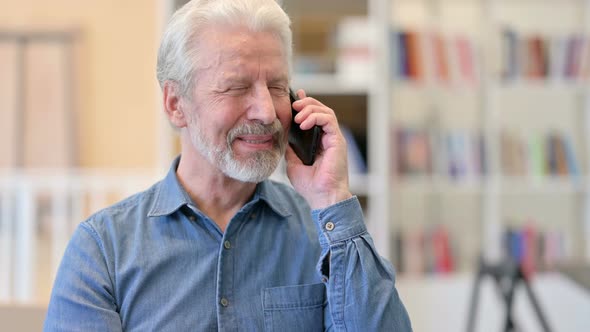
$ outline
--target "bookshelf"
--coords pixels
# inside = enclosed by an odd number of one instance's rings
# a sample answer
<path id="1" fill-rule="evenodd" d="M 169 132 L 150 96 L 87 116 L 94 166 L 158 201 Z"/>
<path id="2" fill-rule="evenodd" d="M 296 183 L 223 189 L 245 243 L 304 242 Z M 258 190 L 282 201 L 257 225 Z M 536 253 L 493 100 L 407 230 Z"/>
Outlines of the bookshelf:
<path id="1" fill-rule="evenodd" d="M 511 0 L 385 0 L 389 5 L 390 90 L 389 119 L 392 141 L 390 226 L 393 237 L 389 244 L 392 258 L 398 272 L 398 288 L 408 308 L 415 331 L 463 330 L 467 321 L 468 300 L 479 253 L 492 260 L 499 259 L 506 248 L 528 268 L 535 262 L 537 291 L 551 287 L 551 281 L 546 279 L 560 263 L 590 263 L 590 192 L 589 179 L 590 91 L 587 73 L 590 26 L 590 0 L 553 1 Z M 572 331 L 583 331 L 583 314 L 561 311 L 560 307 L 572 307 L 562 295 L 541 300 L 554 328 L 563 329 L 565 324 L 572 323 Z M 485 316 L 503 307 L 501 303 L 492 303 Z M 442 313 L 443 320 L 428 317 L 433 312 Z M 519 323 L 527 320 L 527 314 L 518 312 Z M 478 324 L 479 330 L 489 329 L 492 323 Z M 441 252 L 451 254 L 451 264 L 441 256 Z M 442 312 L 441 306 L 427 307 L 445 298 Z M 575 286 L 569 285 L 560 295 L 573 290 Z M 440 247 L 441 239 L 450 245 Z"/>
<path id="2" fill-rule="evenodd" d="M 393 0 L 390 4 L 391 91 L 390 120 L 393 144 L 392 207 L 393 258 L 403 274 L 420 275 L 438 272 L 436 255 L 428 254 L 434 242 L 431 230 L 442 226 L 447 232 L 455 265 L 453 273 L 473 270 L 479 251 L 491 259 L 499 259 L 508 240 L 515 256 L 523 256 L 525 251 L 535 250 L 535 261 L 541 269 L 550 269 L 565 261 L 588 261 L 590 228 L 588 199 L 588 120 L 590 111 L 589 64 L 590 2 L 585 0 L 559 2 L 487 0 L 423 1 Z M 423 255 L 404 255 L 404 242 L 409 249 L 422 248 Z M 408 259 L 422 261 L 409 270 L 403 266 Z M 530 241 L 536 244 L 523 249 Z M 534 241 L 526 240 L 531 233 Z"/>

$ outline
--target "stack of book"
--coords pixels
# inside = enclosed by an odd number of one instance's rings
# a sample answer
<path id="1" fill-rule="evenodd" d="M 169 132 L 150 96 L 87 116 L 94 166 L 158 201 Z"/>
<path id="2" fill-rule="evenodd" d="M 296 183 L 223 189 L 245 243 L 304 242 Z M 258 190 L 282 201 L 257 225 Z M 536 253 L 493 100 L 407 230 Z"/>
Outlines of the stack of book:
<path id="1" fill-rule="evenodd" d="M 448 274 L 456 271 L 455 251 L 451 244 L 451 236 L 445 226 L 441 225 L 437 225 L 430 228 L 420 228 L 396 233 L 395 242 L 396 258 L 396 267 L 399 273 L 411 275 L 436 274 Z"/>
<path id="2" fill-rule="evenodd" d="M 564 233 L 557 230 L 545 231 L 541 231 L 536 227 L 534 222 L 531 221 L 518 228 L 509 227 L 504 230 L 504 241 L 503 246 L 506 255 L 513 259 L 521 265 L 525 276 L 529 277 L 539 270 L 544 271 L 549 270 L 553 270 L 561 263 L 565 262 L 569 257 L 567 245 L 567 239 Z"/>
<path id="3" fill-rule="evenodd" d="M 532 175 L 537 177 L 550 176 L 576 176 L 580 175 L 580 168 L 573 145 L 569 136 L 555 131 L 543 135 L 539 134 L 524 137 L 508 130 L 504 130 L 501 135 L 501 161 L 503 173 L 507 175 L 517 176 Z"/>
<path id="4" fill-rule="evenodd" d="M 430 129 L 407 127 L 398 127 L 395 133 L 395 145 L 396 167 L 398 175 L 432 175 L 433 173 L 446 175 L 453 179 L 481 178 L 486 172 L 486 156 L 483 135 L 479 133 L 467 130 L 450 130 L 440 134 L 436 130 Z"/>
<path id="5" fill-rule="evenodd" d="M 536 80 L 549 78 L 568 81 L 585 80 L 590 79 L 590 38 L 582 34 L 575 34 L 556 36 L 545 36 L 537 34 L 529 35 L 518 34 L 515 30 L 507 28 L 500 31 L 501 41 L 499 71 L 502 78 L 506 80 L 510 80 L 522 78 Z"/>
<path id="6" fill-rule="evenodd" d="M 395 71 L 391 74 L 395 80 L 404 80 L 417 82 L 428 81 L 443 85 L 447 84 L 462 83 L 470 85 L 477 85 L 480 73 L 477 48 L 473 39 L 462 35 L 447 36 L 434 32 L 421 32 L 413 30 L 393 30 L 391 34 L 392 49 L 396 50 L 392 60 L 392 67 Z"/>

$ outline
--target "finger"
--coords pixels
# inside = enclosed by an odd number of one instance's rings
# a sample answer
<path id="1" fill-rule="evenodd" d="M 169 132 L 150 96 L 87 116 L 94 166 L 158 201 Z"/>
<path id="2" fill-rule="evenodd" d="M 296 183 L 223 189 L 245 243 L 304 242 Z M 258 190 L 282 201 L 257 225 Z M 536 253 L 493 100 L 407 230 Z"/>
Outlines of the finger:
<path id="1" fill-rule="evenodd" d="M 311 97 L 303 97 L 305 98 L 301 98 L 295 102 L 298 107 L 299 108 L 303 108 L 310 105 L 314 105 L 316 106 L 330 108 L 316 99 Z"/>
<path id="2" fill-rule="evenodd" d="M 306 130 L 310 129 L 315 125 L 320 126 L 325 133 L 332 134 L 339 134 L 340 132 L 336 117 L 330 114 L 318 113 L 312 113 L 303 121 L 301 122 L 300 127 L 302 130 Z"/>
<path id="3" fill-rule="evenodd" d="M 295 121 L 296 123 L 300 123 L 304 121 L 307 117 L 313 113 L 319 113 L 331 115 L 335 116 L 334 111 L 326 107 L 322 107 L 314 105 L 309 105 L 300 110 L 296 116 L 295 117 Z"/>
<path id="4" fill-rule="evenodd" d="M 306 98 L 306 94 L 304 90 L 303 89 L 299 89 L 298 91 L 297 89 L 296 95 L 297 95 L 299 99 L 303 99 Z"/>
<path id="5" fill-rule="evenodd" d="M 307 97 L 306 92 L 302 89 L 300 89 L 295 92 L 298 98 L 298 100 L 294 102 L 297 106 L 302 105 L 304 105 L 300 107 L 302 108 L 308 105 L 314 105 L 326 107 L 326 106 L 316 99 L 311 97 Z"/>

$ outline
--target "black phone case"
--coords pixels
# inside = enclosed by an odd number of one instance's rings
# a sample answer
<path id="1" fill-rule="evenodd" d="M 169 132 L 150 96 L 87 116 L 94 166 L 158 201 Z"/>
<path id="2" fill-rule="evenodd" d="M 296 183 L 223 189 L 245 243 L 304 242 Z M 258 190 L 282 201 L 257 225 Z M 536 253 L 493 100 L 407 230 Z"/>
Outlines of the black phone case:
<path id="1" fill-rule="evenodd" d="M 297 155 L 305 165 L 311 165 L 315 162 L 315 157 L 320 140 L 321 131 L 321 127 L 315 126 L 308 130 L 301 130 L 300 126 L 293 120 L 297 112 L 292 107 L 292 121 L 289 133 L 289 143 Z M 298 99 L 293 91 L 290 88 L 290 96 L 291 104 Z"/>

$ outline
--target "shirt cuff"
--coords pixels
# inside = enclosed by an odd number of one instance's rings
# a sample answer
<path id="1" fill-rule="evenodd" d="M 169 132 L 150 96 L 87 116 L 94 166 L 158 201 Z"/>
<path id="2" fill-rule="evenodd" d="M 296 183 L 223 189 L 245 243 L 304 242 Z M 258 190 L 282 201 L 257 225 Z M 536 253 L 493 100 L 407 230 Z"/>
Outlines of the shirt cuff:
<path id="1" fill-rule="evenodd" d="M 323 209 L 317 209 L 312 211 L 312 217 L 318 228 L 320 235 L 320 243 L 322 246 L 327 245 L 332 245 L 338 242 L 344 241 L 361 235 L 367 232 L 362 210 L 358 197 L 354 196 L 346 200 L 342 201 Z"/>

